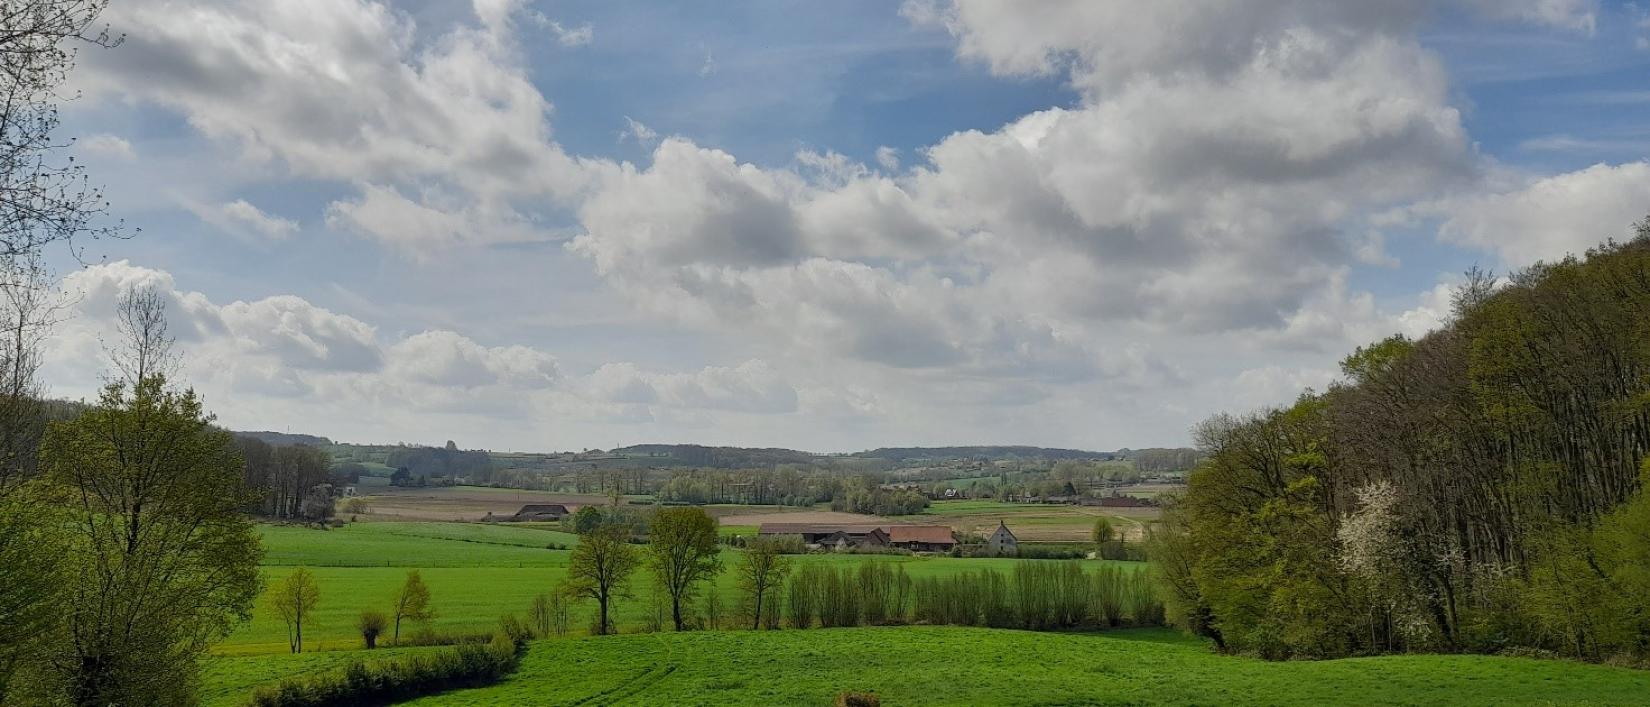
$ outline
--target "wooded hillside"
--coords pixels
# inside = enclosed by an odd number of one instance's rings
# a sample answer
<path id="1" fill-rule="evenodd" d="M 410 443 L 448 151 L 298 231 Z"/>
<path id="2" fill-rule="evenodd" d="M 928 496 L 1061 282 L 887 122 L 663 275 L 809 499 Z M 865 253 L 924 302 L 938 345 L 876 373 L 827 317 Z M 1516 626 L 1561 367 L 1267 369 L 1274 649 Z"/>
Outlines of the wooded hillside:
<path id="1" fill-rule="evenodd" d="M 1188 496 L 1169 512 L 1154 555 L 1174 596 L 1173 610 L 1182 622 L 1234 649 L 1274 657 L 1431 649 L 1492 651 L 1519 646 L 1593 658 L 1650 656 L 1650 507 L 1641 470 L 1650 444 L 1650 224 L 1647 220 L 1632 241 L 1514 273 L 1501 287 L 1488 274 L 1473 272 L 1456 297 L 1452 322 L 1417 341 L 1394 337 L 1359 349 L 1343 361 L 1344 380 L 1322 393 L 1306 392 L 1292 407 L 1208 420 L 1197 432 L 1209 460 L 1191 475 Z"/>

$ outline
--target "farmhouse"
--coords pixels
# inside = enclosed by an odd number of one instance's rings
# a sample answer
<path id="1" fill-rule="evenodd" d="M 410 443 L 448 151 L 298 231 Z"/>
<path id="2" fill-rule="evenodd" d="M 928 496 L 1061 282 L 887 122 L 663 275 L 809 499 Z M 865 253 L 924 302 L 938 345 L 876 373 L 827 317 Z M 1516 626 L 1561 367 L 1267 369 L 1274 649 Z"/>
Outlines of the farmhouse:
<path id="1" fill-rule="evenodd" d="M 530 504 L 524 506 L 507 520 L 518 522 L 527 521 L 558 521 L 570 513 L 564 504 Z"/>
<path id="2" fill-rule="evenodd" d="M 999 526 L 985 541 L 985 550 L 989 556 L 1008 556 L 1017 555 L 1018 540 L 1007 527 L 1005 522 L 1001 520 Z"/>
<path id="3" fill-rule="evenodd" d="M 759 527 L 758 536 L 797 535 L 807 545 L 841 550 L 854 548 L 897 547 L 920 552 L 946 551 L 956 544 L 950 528 L 945 526 L 883 526 L 792 523 L 764 523 Z"/>

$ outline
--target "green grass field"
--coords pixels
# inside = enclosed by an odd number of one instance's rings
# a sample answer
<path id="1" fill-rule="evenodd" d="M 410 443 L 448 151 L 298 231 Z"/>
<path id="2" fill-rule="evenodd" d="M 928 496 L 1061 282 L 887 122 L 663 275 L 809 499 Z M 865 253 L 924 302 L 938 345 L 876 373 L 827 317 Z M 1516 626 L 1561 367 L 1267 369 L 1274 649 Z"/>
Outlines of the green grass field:
<path id="1" fill-rule="evenodd" d="M 519 673 L 497 686 L 425 698 L 419 705 L 570 704 L 827 704 L 842 690 L 875 690 L 891 705 L 996 704 L 1589 704 L 1644 704 L 1650 692 L 1650 673 L 1567 662 L 1471 656 L 1403 656 L 1316 662 L 1273 663 L 1215 655 L 1200 643 L 1169 631 L 1127 631 L 1090 634 L 928 627 L 639 634 L 650 581 L 640 572 L 634 582 L 636 596 L 616 608 L 623 636 L 534 641 Z M 353 625 L 362 609 L 385 609 L 408 569 L 419 568 L 431 589 L 438 616 L 431 627 L 441 631 L 490 631 L 503 613 L 523 614 L 533 596 L 564 579 L 569 551 L 544 549 L 550 543 L 572 544 L 577 538 L 544 526 L 382 522 L 355 524 L 329 531 L 265 525 L 266 577 L 273 582 L 301 564 L 315 571 L 323 596 L 305 631 L 311 653 L 288 655 L 284 626 L 260 603 L 252 620 L 219 645 L 206 663 L 202 695 L 207 705 L 242 705 L 252 688 L 292 675 L 339 667 L 354 659 L 429 649 L 411 648 L 361 652 Z M 796 562 L 850 565 L 872 560 L 900 562 L 915 578 L 983 568 L 1009 570 L 1015 560 L 809 555 Z M 727 607 L 735 601 L 734 577 L 728 571 L 716 583 Z M 582 630 L 593 607 L 587 602 L 574 611 L 573 626 Z M 738 554 L 730 550 L 723 557 L 731 566 Z"/>
<path id="2" fill-rule="evenodd" d="M 570 551 L 545 549 L 549 544 L 574 545 L 578 538 L 540 525 L 376 522 L 351 524 L 329 531 L 287 526 L 263 526 L 266 583 L 272 585 L 299 565 L 314 572 L 322 594 L 314 615 L 305 627 L 306 647 L 311 650 L 338 650 L 360 646 L 353 624 L 362 610 L 386 610 L 409 569 L 418 569 L 431 590 L 438 617 L 428 627 L 440 632 L 490 630 L 504 613 L 523 615 L 535 595 L 548 592 L 565 578 Z M 901 563 L 914 578 L 984 568 L 1008 571 L 1015 560 L 900 556 L 810 555 L 794 557 L 796 562 L 854 564 L 872 560 Z M 287 652 L 285 624 L 260 601 L 251 620 L 214 648 L 219 655 L 249 655 Z M 631 630 L 644 623 L 651 580 L 646 572 L 638 571 L 632 583 L 634 599 L 622 600 L 615 606 L 620 629 Z M 736 597 L 736 578 L 727 570 L 716 581 L 724 605 L 730 611 Z M 580 632 L 587 627 L 595 606 L 588 602 L 575 606 L 571 625 Z M 731 568 L 739 552 L 729 549 L 723 552 L 724 564 Z"/>
<path id="3" fill-rule="evenodd" d="M 763 632 L 708 632 L 552 640 L 533 643 L 520 671 L 496 686 L 427 697 L 407 704 L 423 707 L 472 707 L 513 704 L 558 705 L 828 705 L 841 690 L 876 691 L 886 705 L 1532 705 L 1640 705 L 1650 698 L 1650 672 L 1568 662 L 1479 656 L 1399 656 L 1312 662 L 1269 662 L 1216 655 L 1203 645 L 1169 631 L 1155 630 L 1093 634 L 1047 633 L 949 627 L 890 627 Z"/>

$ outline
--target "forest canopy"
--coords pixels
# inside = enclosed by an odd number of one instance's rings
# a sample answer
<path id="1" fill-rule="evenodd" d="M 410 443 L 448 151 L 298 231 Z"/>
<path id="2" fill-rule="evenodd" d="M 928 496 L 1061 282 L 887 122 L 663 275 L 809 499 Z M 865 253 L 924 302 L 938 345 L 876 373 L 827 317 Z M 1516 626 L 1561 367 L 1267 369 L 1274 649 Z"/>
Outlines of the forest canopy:
<path id="1" fill-rule="evenodd" d="M 1188 493 L 1167 514 L 1153 553 L 1179 621 L 1230 649 L 1272 657 L 1341 655 L 1384 651 L 1542 649 L 1593 659 L 1650 654 L 1650 501 L 1643 490 L 1650 437 L 1650 224 L 1647 220 L 1630 242 L 1606 244 L 1583 257 L 1538 264 L 1501 280 L 1477 271 L 1467 274 L 1447 325 L 1417 340 L 1395 337 L 1360 348 L 1343 361 L 1344 379 L 1321 393 L 1306 391 L 1292 407 L 1209 419 L 1195 432 L 1208 459 L 1190 475 Z"/>

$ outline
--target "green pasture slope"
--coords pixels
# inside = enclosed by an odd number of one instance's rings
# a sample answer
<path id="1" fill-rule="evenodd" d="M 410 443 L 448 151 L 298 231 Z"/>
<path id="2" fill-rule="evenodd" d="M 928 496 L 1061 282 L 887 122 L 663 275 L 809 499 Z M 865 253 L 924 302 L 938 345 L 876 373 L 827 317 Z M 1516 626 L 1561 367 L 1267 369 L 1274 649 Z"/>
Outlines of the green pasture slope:
<path id="1" fill-rule="evenodd" d="M 354 621 L 364 609 L 388 610 L 391 598 L 410 569 L 418 569 L 431 591 L 437 615 L 430 627 L 441 632 L 490 630 L 504 613 L 524 615 L 534 595 L 549 591 L 565 578 L 570 551 L 546 549 L 549 545 L 573 546 L 577 536 L 530 524 L 490 524 L 363 522 L 328 531 L 286 526 L 262 526 L 265 580 L 270 586 L 297 566 L 307 566 L 316 576 L 322 596 L 305 632 L 307 650 L 333 650 L 359 647 Z M 215 653 L 226 656 L 286 653 L 285 625 L 261 600 L 253 611 L 253 618 L 215 648 Z M 811 555 L 795 557 L 797 562 L 855 564 L 871 560 L 900 562 L 914 578 L 986 568 L 1009 571 L 1014 560 L 850 555 Z M 635 599 L 620 600 L 616 608 L 620 630 L 633 630 L 643 623 L 651 580 L 647 573 L 639 570 L 631 583 Z M 727 570 L 716 581 L 725 610 L 730 611 L 736 599 L 736 577 Z M 587 628 L 595 605 L 586 601 L 573 609 L 572 625 L 577 632 Z M 722 556 L 729 569 L 738 559 L 738 551 L 728 549 Z"/>
<path id="2" fill-rule="evenodd" d="M 1401 656 L 1321 661 L 1271 662 L 1215 655 L 1205 645 L 1164 630 L 1099 633 L 1045 633 L 952 627 L 887 627 L 760 632 L 702 632 L 550 640 L 533 643 L 519 672 L 498 685 L 423 698 L 406 704 L 422 707 L 479 707 L 485 705 L 828 705 L 842 690 L 875 691 L 886 705 L 1640 705 L 1650 698 L 1650 672 L 1568 662 L 1477 656 Z"/>
<path id="3" fill-rule="evenodd" d="M 1625 705 L 1650 703 L 1650 673 L 1569 662 L 1471 656 L 1401 656 L 1317 662 L 1272 663 L 1214 655 L 1206 646 L 1169 631 L 1046 633 L 947 627 L 899 627 L 763 632 L 741 631 L 649 634 L 540 640 L 532 643 L 521 671 L 497 686 L 424 698 L 418 705 L 581 704 L 827 704 L 842 690 L 875 690 L 891 705 L 1010 704 L 1141 704 L 1400 705 L 1455 704 Z M 252 688 L 284 677 L 424 648 L 361 651 L 352 625 L 363 608 L 383 610 L 408 569 L 419 568 L 433 592 L 438 631 L 490 630 L 503 613 L 523 614 L 533 595 L 548 590 L 565 576 L 568 550 L 547 550 L 546 545 L 575 543 L 577 538 L 542 526 L 387 522 L 354 524 L 332 531 L 265 526 L 266 578 L 273 582 L 301 563 L 316 572 L 323 597 L 306 631 L 311 653 L 289 655 L 283 625 L 260 603 L 251 622 L 217 647 L 205 666 L 203 697 L 209 706 L 243 705 Z M 983 568 L 1010 569 L 1013 560 L 814 555 L 797 561 L 852 564 L 873 560 L 900 561 L 913 576 L 931 576 Z M 621 630 L 636 631 L 646 604 L 641 598 L 623 601 L 617 609 Z M 725 607 L 736 600 L 731 571 L 717 580 Z M 644 573 L 637 573 L 634 593 L 645 598 L 649 587 Z M 587 625 L 589 603 L 576 609 L 574 627 Z"/>

